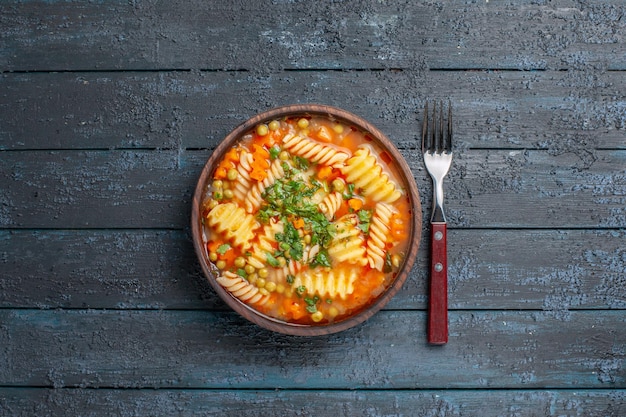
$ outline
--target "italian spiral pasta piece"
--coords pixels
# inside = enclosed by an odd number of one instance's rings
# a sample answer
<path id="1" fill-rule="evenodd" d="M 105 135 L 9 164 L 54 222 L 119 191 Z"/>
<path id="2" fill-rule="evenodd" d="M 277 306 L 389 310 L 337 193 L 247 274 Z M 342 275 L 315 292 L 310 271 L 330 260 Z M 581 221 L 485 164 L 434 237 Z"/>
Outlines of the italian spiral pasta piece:
<path id="1" fill-rule="evenodd" d="M 221 234 L 235 246 L 245 250 L 249 249 L 251 245 L 250 241 L 254 238 L 256 229 L 260 226 L 253 215 L 247 214 L 243 208 L 240 208 L 236 203 L 221 203 L 216 206 L 207 214 L 206 219 L 208 224 L 212 229 Z"/>
<path id="2" fill-rule="evenodd" d="M 341 206 L 344 200 L 342 194 L 336 191 L 327 195 L 318 206 L 320 210 L 325 216 L 329 221 L 333 219 L 334 215 Z"/>
<path id="3" fill-rule="evenodd" d="M 258 238 L 258 243 L 252 246 L 251 253 L 247 260 L 248 263 L 258 269 L 264 268 L 267 263 L 267 253 L 273 254 L 277 246 L 277 242 L 275 238 L 276 233 L 282 233 L 284 228 L 282 222 L 278 222 L 271 220 L 269 224 L 264 226 Z"/>
<path id="4" fill-rule="evenodd" d="M 304 248 L 303 253 L 302 262 L 304 263 L 308 263 L 312 261 L 320 251 L 320 249 L 321 249 L 319 244 L 316 244 L 311 247 L 307 246 Z"/>
<path id="5" fill-rule="evenodd" d="M 259 288 L 251 284 L 240 276 L 229 271 L 224 271 L 223 274 L 216 279 L 217 282 L 234 296 L 245 303 L 260 306 L 265 304 L 270 298 L 268 294 L 264 294 L 260 292 Z"/>
<path id="6" fill-rule="evenodd" d="M 331 241 L 328 253 L 332 258 L 338 262 L 345 262 L 353 264 L 357 264 L 363 266 L 368 262 L 365 256 L 366 252 L 365 240 L 361 231 L 357 226 L 358 222 L 358 218 L 356 214 L 346 214 L 332 224 L 336 232 Z"/>
<path id="7" fill-rule="evenodd" d="M 287 276 L 296 276 L 302 269 L 302 265 L 299 261 L 289 260 L 287 264 L 283 267 L 276 268 L 270 269 L 269 273 L 268 280 L 277 283 L 287 283 Z"/>
<path id="8" fill-rule="evenodd" d="M 392 207 L 385 203 L 380 202 L 376 204 L 370 223 L 369 231 L 366 243 L 367 251 L 367 257 L 370 267 L 382 271 L 384 266 L 386 253 L 386 246 L 388 239 L 390 230 L 390 220 L 393 213 Z"/>
<path id="9" fill-rule="evenodd" d="M 305 292 L 310 295 L 317 295 L 325 297 L 334 297 L 338 296 L 343 299 L 354 292 L 354 285 L 359 275 L 359 268 L 341 268 L 335 269 L 325 268 L 321 269 L 307 270 L 296 276 L 293 284 L 294 288 L 303 287 Z"/>
<path id="10" fill-rule="evenodd" d="M 251 153 L 243 149 L 237 167 L 238 175 L 233 187 L 233 191 L 234 197 L 240 201 L 244 201 L 245 197 L 250 189 L 251 188 L 252 180 L 250 176 L 250 172 L 252 171 L 252 165 L 253 157 Z"/>
<path id="11" fill-rule="evenodd" d="M 391 203 L 399 199 L 402 194 L 394 182 L 383 171 L 383 167 L 380 165 L 368 146 L 360 146 L 351 158 L 347 160 L 341 170 L 346 179 L 349 183 L 353 183 L 356 187 L 361 189 L 362 193 L 374 201 L 382 201 L 387 203 Z"/>
<path id="12" fill-rule="evenodd" d="M 347 153 L 339 150 L 335 148 L 316 141 L 312 139 L 293 134 L 288 134 L 283 139 L 283 145 L 285 149 L 296 155 L 304 158 L 312 162 L 324 165 L 338 168 L 344 165 L 344 162 L 351 156 Z"/>
<path id="13" fill-rule="evenodd" d="M 266 188 L 268 188 L 285 175 L 283 164 L 287 164 L 289 163 L 276 158 L 270 166 L 266 178 L 262 181 L 255 183 L 246 195 L 245 199 L 246 211 L 249 213 L 253 213 L 260 207 L 263 200 L 262 195 Z"/>

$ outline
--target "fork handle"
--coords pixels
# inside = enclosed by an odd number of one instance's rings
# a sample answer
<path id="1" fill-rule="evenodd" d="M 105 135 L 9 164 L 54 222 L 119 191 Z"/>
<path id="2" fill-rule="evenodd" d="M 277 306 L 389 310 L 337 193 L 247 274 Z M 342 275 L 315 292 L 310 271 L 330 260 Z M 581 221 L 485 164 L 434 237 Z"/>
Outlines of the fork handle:
<path id="1" fill-rule="evenodd" d="M 432 344 L 445 344 L 448 340 L 447 272 L 447 223 L 436 222 L 431 224 L 431 263 L 428 332 L 428 341 Z"/>

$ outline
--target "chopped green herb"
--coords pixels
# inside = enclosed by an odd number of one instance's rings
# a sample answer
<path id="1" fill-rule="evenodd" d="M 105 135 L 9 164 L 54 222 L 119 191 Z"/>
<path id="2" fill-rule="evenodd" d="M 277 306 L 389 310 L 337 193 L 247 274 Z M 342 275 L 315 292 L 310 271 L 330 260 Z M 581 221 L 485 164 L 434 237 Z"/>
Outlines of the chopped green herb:
<path id="1" fill-rule="evenodd" d="M 383 267 L 383 271 L 384 273 L 388 273 L 392 271 L 393 267 L 393 266 L 390 253 L 388 252 L 387 251 L 385 258 L 384 266 Z"/>
<path id="2" fill-rule="evenodd" d="M 322 266 L 327 267 L 331 267 L 330 258 L 327 251 L 324 249 L 319 251 L 310 263 L 311 267 Z"/>
<path id="3" fill-rule="evenodd" d="M 277 158 L 278 158 L 279 155 L 281 151 L 280 146 L 279 148 L 276 144 L 269 149 L 269 154 L 271 159 L 273 160 Z"/>
<path id="4" fill-rule="evenodd" d="M 372 214 L 372 211 L 368 210 L 360 210 L 357 212 L 358 220 L 359 218 L 359 223 L 358 227 L 366 234 L 370 231 L 369 230 Z"/>
<path id="5" fill-rule="evenodd" d="M 247 278 L 248 274 L 246 272 L 243 268 L 238 268 L 236 274 L 244 278 Z"/>
<path id="6" fill-rule="evenodd" d="M 295 280 L 295 277 L 292 275 L 287 275 L 286 280 L 287 283 L 289 284 L 293 284 Z"/>
<path id="7" fill-rule="evenodd" d="M 268 252 L 266 252 L 266 257 L 268 264 L 274 267 L 279 267 L 280 265 L 279 261 L 271 254 Z"/>
<path id="8" fill-rule="evenodd" d="M 310 164 L 309 165 L 309 161 L 305 158 L 299 156 L 295 156 L 294 159 L 295 166 L 297 169 L 304 170 L 308 169 Z"/>
<path id="9" fill-rule="evenodd" d="M 354 193 L 355 185 L 351 183 L 349 184 L 347 184 L 347 192 L 343 194 L 343 198 L 346 200 L 347 200 L 353 197 Z"/>
<path id="10" fill-rule="evenodd" d="M 230 244 L 226 243 L 224 243 L 219 246 L 216 251 L 217 253 L 223 255 L 231 248 Z"/>
<path id="11" fill-rule="evenodd" d="M 309 313 L 313 313 L 317 312 L 317 308 L 316 306 L 319 301 L 319 296 L 315 295 L 317 296 L 311 297 L 305 297 L 304 300 L 307 305 L 306 309 Z"/>
<path id="12" fill-rule="evenodd" d="M 300 296 L 306 292 L 306 287 L 303 285 L 302 285 L 296 288 L 296 293 L 299 297 Z"/>

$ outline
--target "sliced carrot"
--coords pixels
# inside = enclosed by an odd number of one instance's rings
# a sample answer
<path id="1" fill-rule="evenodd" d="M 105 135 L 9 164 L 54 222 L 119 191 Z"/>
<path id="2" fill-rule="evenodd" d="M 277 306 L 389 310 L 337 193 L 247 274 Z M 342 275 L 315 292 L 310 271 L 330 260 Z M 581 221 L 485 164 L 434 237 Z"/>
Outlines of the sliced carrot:
<path id="1" fill-rule="evenodd" d="M 227 178 L 227 174 L 229 170 L 236 167 L 235 163 L 239 161 L 239 148 L 232 148 L 226 153 L 221 161 L 218 165 L 214 174 L 214 179 L 223 179 Z"/>
<path id="2" fill-rule="evenodd" d="M 297 301 L 287 298 L 283 304 L 283 308 L 288 319 L 298 320 L 302 318 L 306 315 L 306 312 L 303 305 Z"/>
<path id="3" fill-rule="evenodd" d="M 321 125 L 311 133 L 312 136 L 317 139 L 321 141 L 329 143 L 333 141 L 333 134 L 332 132 L 327 126 Z"/>
<path id="4" fill-rule="evenodd" d="M 305 224 L 304 219 L 300 217 L 293 219 L 292 223 L 296 229 L 300 229 L 304 228 Z"/>
<path id="5" fill-rule="evenodd" d="M 251 178 L 257 181 L 263 181 L 267 176 L 267 171 L 269 167 L 269 152 L 262 146 L 257 144 L 253 144 L 252 147 L 253 148 L 252 155 L 253 160 L 251 166 L 252 164 L 252 170 L 250 174 Z"/>
<path id="6" fill-rule="evenodd" d="M 318 179 L 322 180 L 326 179 L 332 174 L 333 168 L 329 166 L 324 166 L 319 169 L 317 175 Z"/>
<path id="7" fill-rule="evenodd" d="M 357 198 L 352 198 L 348 200 L 348 206 L 354 211 L 356 211 L 362 208 L 363 204 L 363 201 Z"/>
<path id="8" fill-rule="evenodd" d="M 404 239 L 407 235 L 407 228 L 402 219 L 398 214 L 393 214 L 390 220 L 390 228 L 391 236 L 395 241 L 399 241 Z"/>
<path id="9" fill-rule="evenodd" d="M 225 261 L 227 265 L 232 265 L 237 255 L 235 251 L 235 250 L 231 247 L 222 254 L 218 254 L 218 259 L 223 260 Z"/>
<path id="10" fill-rule="evenodd" d="M 209 241 L 207 244 L 207 248 L 210 254 L 211 253 L 216 252 L 218 247 L 220 246 L 220 243 L 216 241 Z"/>

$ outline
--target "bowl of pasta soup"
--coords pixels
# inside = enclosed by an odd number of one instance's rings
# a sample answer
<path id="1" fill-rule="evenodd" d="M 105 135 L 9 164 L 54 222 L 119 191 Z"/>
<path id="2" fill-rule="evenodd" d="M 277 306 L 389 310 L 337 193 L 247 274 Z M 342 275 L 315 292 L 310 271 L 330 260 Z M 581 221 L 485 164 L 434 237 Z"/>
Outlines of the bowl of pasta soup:
<path id="1" fill-rule="evenodd" d="M 232 308 L 245 318 L 266 329 L 286 334 L 309 336 L 335 333 L 360 324 L 381 309 L 402 287 L 416 258 L 421 232 L 421 209 L 418 191 L 409 166 L 394 145 L 382 132 L 362 118 L 344 110 L 324 105 L 305 104 L 280 107 L 256 115 L 235 128 L 216 148 L 202 170 L 194 195 L 192 209 L 192 230 L 195 249 L 204 273 L 217 294 Z"/>

